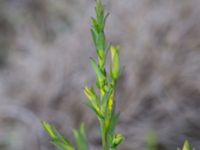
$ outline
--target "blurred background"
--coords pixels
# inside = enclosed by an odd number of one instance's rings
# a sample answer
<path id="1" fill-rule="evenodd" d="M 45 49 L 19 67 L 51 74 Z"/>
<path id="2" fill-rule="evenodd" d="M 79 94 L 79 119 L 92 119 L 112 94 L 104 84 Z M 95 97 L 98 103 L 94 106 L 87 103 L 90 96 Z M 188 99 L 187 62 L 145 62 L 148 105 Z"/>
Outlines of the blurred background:
<path id="1" fill-rule="evenodd" d="M 90 34 L 90 17 L 94 15 L 94 0 L 0 0 L 0 150 L 56 150 L 49 142 L 49 139 L 41 127 L 41 120 L 45 120 L 55 125 L 62 133 L 73 141 L 71 129 L 78 127 L 81 122 L 86 123 L 91 150 L 100 150 L 100 138 L 98 130 L 98 124 L 94 114 L 85 105 L 86 99 L 83 93 L 83 86 L 94 84 L 95 76 L 89 64 L 89 57 L 96 57 Z M 106 31 L 108 41 L 120 46 L 123 71 L 118 87 L 117 102 L 121 115 L 117 131 L 124 133 L 126 140 L 119 148 L 125 150 L 145 150 L 148 133 L 153 130 L 157 136 L 159 150 L 174 150 L 182 144 L 187 138 L 196 149 L 200 148 L 200 49 L 200 0 L 104 0 L 107 12 L 111 14 L 107 22 Z"/>

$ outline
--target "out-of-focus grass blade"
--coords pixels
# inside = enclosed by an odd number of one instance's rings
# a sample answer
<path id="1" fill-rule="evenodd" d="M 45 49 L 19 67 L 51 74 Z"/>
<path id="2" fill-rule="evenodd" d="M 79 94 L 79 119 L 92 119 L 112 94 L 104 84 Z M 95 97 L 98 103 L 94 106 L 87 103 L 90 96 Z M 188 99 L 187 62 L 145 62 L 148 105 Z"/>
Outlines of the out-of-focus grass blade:
<path id="1" fill-rule="evenodd" d="M 74 136 L 75 137 L 78 149 L 79 150 L 88 150 L 89 148 L 88 149 L 87 137 L 86 136 L 84 124 L 82 123 L 79 129 L 77 130 L 73 130 Z"/>

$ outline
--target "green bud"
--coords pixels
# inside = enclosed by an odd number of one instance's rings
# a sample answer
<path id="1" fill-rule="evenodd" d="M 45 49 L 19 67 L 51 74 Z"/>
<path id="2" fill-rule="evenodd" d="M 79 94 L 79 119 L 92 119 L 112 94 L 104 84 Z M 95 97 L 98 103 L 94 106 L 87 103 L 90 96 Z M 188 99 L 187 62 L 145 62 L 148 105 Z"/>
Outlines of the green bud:
<path id="1" fill-rule="evenodd" d="M 95 109 L 99 109 L 98 97 L 97 96 L 93 88 L 89 88 L 86 86 L 84 90 L 84 92 L 88 99 Z"/>
<path id="2" fill-rule="evenodd" d="M 85 87 L 84 92 L 87 97 L 90 101 L 96 100 L 97 98 L 97 97 L 93 89 L 94 88 L 90 88 L 90 89 L 87 87 Z"/>
<path id="3" fill-rule="evenodd" d="M 111 67 L 110 65 L 111 73 L 111 77 L 115 80 L 117 80 L 119 78 L 120 72 L 120 67 L 119 52 L 119 48 L 117 47 L 112 46 L 110 47 L 111 53 Z"/>
<path id="4" fill-rule="evenodd" d="M 183 148 L 183 150 L 192 150 L 192 148 L 188 140 L 187 139 L 184 143 Z"/>
<path id="5" fill-rule="evenodd" d="M 120 134 L 115 134 L 114 138 L 112 142 L 112 148 L 116 148 L 124 139 L 124 137 Z"/>

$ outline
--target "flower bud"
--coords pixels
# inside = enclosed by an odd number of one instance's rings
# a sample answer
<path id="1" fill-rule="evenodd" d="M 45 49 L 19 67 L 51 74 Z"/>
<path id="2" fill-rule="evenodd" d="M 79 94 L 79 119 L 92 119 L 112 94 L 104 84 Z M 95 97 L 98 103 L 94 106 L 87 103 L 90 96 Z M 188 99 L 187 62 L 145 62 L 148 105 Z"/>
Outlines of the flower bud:
<path id="1" fill-rule="evenodd" d="M 108 108 L 109 112 L 112 112 L 114 103 L 114 98 L 113 100 L 114 94 L 112 93 L 108 101 Z"/>
<path id="2" fill-rule="evenodd" d="M 124 139 L 124 137 L 120 134 L 116 134 L 112 142 L 112 148 L 116 148 Z"/>
<path id="3" fill-rule="evenodd" d="M 183 150 L 192 150 L 192 148 L 188 140 L 187 139 L 184 143 L 183 148 Z"/>
<path id="4" fill-rule="evenodd" d="M 97 100 L 97 96 L 93 89 L 92 88 L 90 89 L 87 87 L 85 87 L 84 92 L 87 97 L 90 101 L 96 101 Z"/>
<path id="5" fill-rule="evenodd" d="M 117 80 L 119 78 L 120 72 L 120 67 L 119 52 L 119 48 L 113 46 L 112 45 L 110 49 L 111 51 L 111 67 L 110 65 L 111 73 L 111 77 L 115 80 Z"/>

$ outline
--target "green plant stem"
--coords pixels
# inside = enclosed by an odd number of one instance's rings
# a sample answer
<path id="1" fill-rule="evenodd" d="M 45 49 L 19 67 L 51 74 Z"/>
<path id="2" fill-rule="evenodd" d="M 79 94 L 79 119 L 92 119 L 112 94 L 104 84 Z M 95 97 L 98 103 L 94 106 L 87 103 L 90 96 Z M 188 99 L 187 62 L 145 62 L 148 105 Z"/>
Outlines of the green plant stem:
<path id="1" fill-rule="evenodd" d="M 105 128 L 104 121 L 100 120 L 101 133 L 102 139 L 102 145 L 104 150 L 109 150 L 108 143 L 107 145 L 106 135 L 104 131 Z"/>
<path id="2" fill-rule="evenodd" d="M 105 120 L 99 119 L 101 134 L 102 144 L 103 150 L 109 150 L 109 147 L 107 137 L 105 130 L 106 126 L 105 128 Z M 101 101 L 102 103 L 103 96 L 104 95 L 100 94 L 101 96 Z"/>
<path id="3" fill-rule="evenodd" d="M 100 126 L 101 132 L 102 144 L 103 150 L 115 150 L 110 147 L 110 143 L 108 138 L 108 134 L 106 130 L 107 126 L 106 128 L 106 120 L 99 119 Z M 113 87 L 113 96 L 114 94 L 116 89 L 116 81 L 113 81 L 112 85 Z M 103 96 L 105 95 L 101 94 L 100 93 L 101 101 L 103 100 Z M 115 105 L 114 95 L 113 97 L 113 105 Z M 113 111 L 115 111 L 115 109 L 114 109 L 115 107 L 113 107 Z M 110 123 L 110 118 L 109 121 Z"/>

